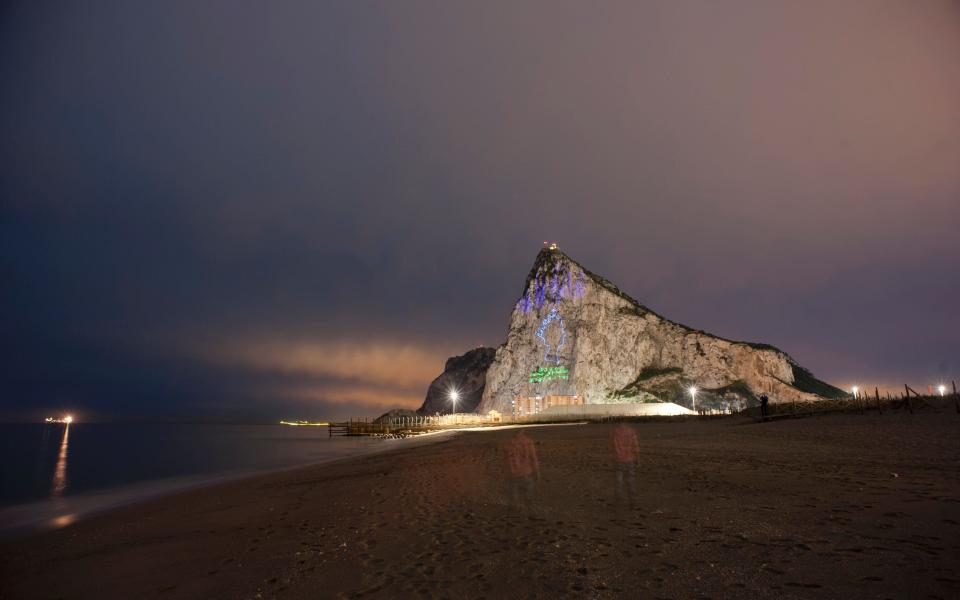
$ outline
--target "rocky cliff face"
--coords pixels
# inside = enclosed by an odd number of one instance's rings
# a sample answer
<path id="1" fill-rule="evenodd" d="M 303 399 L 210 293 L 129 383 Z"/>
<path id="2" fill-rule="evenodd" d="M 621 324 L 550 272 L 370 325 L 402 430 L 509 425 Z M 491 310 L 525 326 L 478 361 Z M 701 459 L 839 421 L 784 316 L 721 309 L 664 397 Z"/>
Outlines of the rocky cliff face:
<path id="1" fill-rule="evenodd" d="M 485 385 L 486 373 L 496 354 L 496 349 L 487 347 L 479 347 L 460 356 L 448 358 L 444 372 L 431 383 L 424 403 L 417 412 L 423 415 L 447 414 L 452 412 L 452 404 L 449 397 L 450 391 L 456 389 L 458 393 L 457 412 L 475 412 L 481 400 Z"/>
<path id="2" fill-rule="evenodd" d="M 434 412 L 438 382 L 469 374 L 470 390 L 481 398 L 477 410 L 483 414 L 492 409 L 510 413 L 512 400 L 517 396 L 580 395 L 589 403 L 675 402 L 689 408 L 708 407 L 731 407 L 736 409 L 757 404 L 760 394 L 767 394 L 773 402 L 804 402 L 846 395 L 840 390 L 815 378 L 783 352 L 769 345 L 726 340 L 670 321 L 632 299 L 607 280 L 588 271 L 559 250 L 541 250 L 511 316 L 507 341 L 490 354 L 489 366 L 479 373 L 488 355 L 465 370 L 452 363 L 470 355 L 448 361 L 448 369 L 432 384 L 421 412 Z M 693 385 L 698 389 L 694 400 L 688 390 Z"/>

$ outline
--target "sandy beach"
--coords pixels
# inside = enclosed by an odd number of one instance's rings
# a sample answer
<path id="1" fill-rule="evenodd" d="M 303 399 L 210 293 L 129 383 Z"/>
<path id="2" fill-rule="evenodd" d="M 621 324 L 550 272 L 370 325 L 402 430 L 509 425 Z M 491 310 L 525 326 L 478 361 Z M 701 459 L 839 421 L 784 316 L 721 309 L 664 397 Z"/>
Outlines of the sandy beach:
<path id="1" fill-rule="evenodd" d="M 639 445 L 636 504 L 619 499 L 611 448 L 612 424 L 527 428 L 539 462 L 540 480 L 532 479 L 528 507 L 513 494 L 503 449 L 519 430 L 461 432 L 430 444 L 222 484 L 116 510 L 58 530 L 0 545 L 0 598 L 239 598 L 438 597 L 461 598 L 541 597 L 750 598 L 955 598 L 960 596 L 960 415 L 945 413 L 911 415 L 840 415 L 766 423 L 729 419 L 631 424 Z"/>

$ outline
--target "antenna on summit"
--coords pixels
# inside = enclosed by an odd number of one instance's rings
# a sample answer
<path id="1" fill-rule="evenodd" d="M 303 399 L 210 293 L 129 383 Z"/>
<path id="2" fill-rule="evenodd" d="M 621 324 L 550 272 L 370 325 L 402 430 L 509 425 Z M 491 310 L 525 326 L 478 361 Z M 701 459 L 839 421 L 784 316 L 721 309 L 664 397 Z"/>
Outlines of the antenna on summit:
<path id="1" fill-rule="evenodd" d="M 554 251 L 559 250 L 559 245 L 555 242 L 543 241 L 543 245 L 548 247 L 549 250 Z"/>

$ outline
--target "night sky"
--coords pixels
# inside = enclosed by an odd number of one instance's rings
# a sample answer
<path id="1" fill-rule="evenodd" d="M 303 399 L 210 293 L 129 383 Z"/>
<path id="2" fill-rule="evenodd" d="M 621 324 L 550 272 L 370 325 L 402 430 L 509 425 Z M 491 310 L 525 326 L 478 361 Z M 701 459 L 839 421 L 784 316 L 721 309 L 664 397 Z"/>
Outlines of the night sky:
<path id="1" fill-rule="evenodd" d="M 574 258 L 663 315 L 721 336 L 775 344 L 831 384 L 923 387 L 960 375 L 960 2 L 474 2 L 122 2 L 4 2 L 0 16 L 0 419 L 36 419 L 54 410 L 72 410 L 83 418 L 275 419 L 371 415 L 393 406 L 416 407 L 449 355 L 504 341 L 510 312 L 543 240 L 555 240 Z"/>

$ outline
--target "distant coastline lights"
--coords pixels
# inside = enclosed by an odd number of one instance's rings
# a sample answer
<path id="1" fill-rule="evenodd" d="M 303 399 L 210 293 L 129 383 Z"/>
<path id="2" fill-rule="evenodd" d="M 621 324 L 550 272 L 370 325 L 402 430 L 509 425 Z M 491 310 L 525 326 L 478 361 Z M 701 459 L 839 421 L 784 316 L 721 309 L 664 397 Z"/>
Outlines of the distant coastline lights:
<path id="1" fill-rule="evenodd" d="M 52 417 L 48 417 L 44 419 L 44 423 L 68 424 L 68 425 L 74 421 L 72 415 L 65 415 L 64 417 L 56 418 Z"/>
<path id="2" fill-rule="evenodd" d="M 942 383 L 934 385 L 927 384 L 927 395 L 932 396 L 936 394 L 942 397 L 947 396 L 948 386 Z M 869 391 L 865 392 L 861 389 L 859 385 L 854 385 L 850 387 L 850 393 L 854 399 L 861 399 L 870 397 Z M 876 392 L 878 397 L 879 397 L 883 389 L 878 386 Z M 919 396 L 921 395 L 910 388 L 909 393 Z"/>

